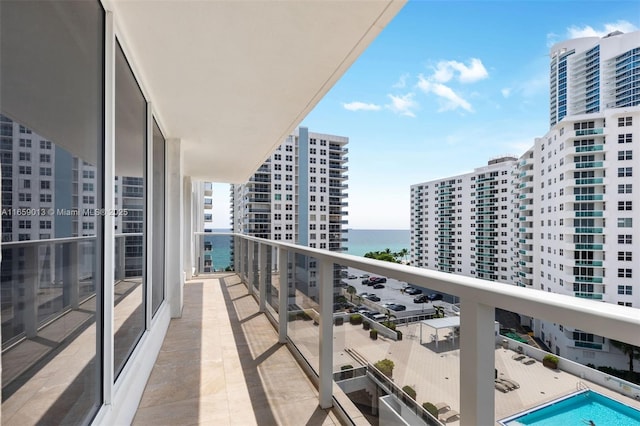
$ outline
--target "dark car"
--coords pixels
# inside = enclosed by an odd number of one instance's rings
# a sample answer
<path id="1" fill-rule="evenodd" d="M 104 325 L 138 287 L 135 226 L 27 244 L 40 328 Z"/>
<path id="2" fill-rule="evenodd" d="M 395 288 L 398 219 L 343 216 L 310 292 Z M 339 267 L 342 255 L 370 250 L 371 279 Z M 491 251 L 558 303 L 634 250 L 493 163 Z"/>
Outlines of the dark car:
<path id="1" fill-rule="evenodd" d="M 387 306 L 389 307 L 388 308 L 395 311 L 402 311 L 406 310 L 406 306 L 405 305 L 397 304 L 391 304 Z"/>
<path id="2" fill-rule="evenodd" d="M 385 288 L 384 284 L 377 283 L 373 285 L 373 288 L 376 289 L 380 289 Z"/>
<path id="3" fill-rule="evenodd" d="M 434 294 L 429 294 L 427 297 L 429 301 L 434 301 L 443 300 L 443 295 L 438 293 L 432 293 Z"/>
<path id="4" fill-rule="evenodd" d="M 428 303 L 429 301 L 428 296 L 423 294 L 421 294 L 413 299 L 413 302 L 416 303 Z"/>
<path id="5" fill-rule="evenodd" d="M 368 279 L 365 279 L 360 282 L 364 285 L 368 285 L 372 282 Z"/>
<path id="6" fill-rule="evenodd" d="M 405 289 L 405 293 L 409 295 L 414 295 L 421 294 L 423 290 L 412 287 L 408 287 L 406 288 Z"/>
<path id="7" fill-rule="evenodd" d="M 387 279 L 383 277 L 372 277 L 368 279 L 374 283 L 386 283 Z"/>
<path id="8" fill-rule="evenodd" d="M 373 294 L 368 294 L 370 295 L 366 296 L 367 299 L 374 302 L 379 302 L 381 300 L 377 295 Z"/>

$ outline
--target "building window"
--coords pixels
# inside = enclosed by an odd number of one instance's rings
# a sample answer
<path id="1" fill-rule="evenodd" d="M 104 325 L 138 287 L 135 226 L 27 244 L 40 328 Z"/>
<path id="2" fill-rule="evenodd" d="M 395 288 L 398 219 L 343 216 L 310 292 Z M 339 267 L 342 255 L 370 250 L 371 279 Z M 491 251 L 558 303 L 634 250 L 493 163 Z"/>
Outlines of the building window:
<path id="1" fill-rule="evenodd" d="M 630 116 L 628 117 L 619 117 L 618 120 L 618 127 L 632 126 L 632 117 Z"/>
<path id="2" fill-rule="evenodd" d="M 632 269 L 624 268 L 619 268 L 618 271 L 618 277 L 621 278 L 632 278 Z"/>
<path id="3" fill-rule="evenodd" d="M 624 211 L 624 210 L 628 211 L 632 210 L 632 201 L 618 201 L 618 210 L 620 211 Z"/>
<path id="4" fill-rule="evenodd" d="M 631 228 L 632 226 L 632 218 L 618 218 L 617 221 L 617 227 L 626 228 Z"/>
<path id="5" fill-rule="evenodd" d="M 618 251 L 618 260 L 621 261 L 632 261 L 632 252 L 626 251 Z"/>
<path id="6" fill-rule="evenodd" d="M 628 285 L 618 285 L 618 294 L 621 295 L 632 295 L 633 291 L 632 286 Z"/>
<path id="7" fill-rule="evenodd" d="M 619 177 L 631 177 L 632 175 L 632 167 L 620 167 L 622 168 L 618 168 L 617 175 Z"/>
<path id="8" fill-rule="evenodd" d="M 632 193 L 632 184 L 618 184 L 618 193 L 621 194 L 628 194 Z"/>
<path id="9" fill-rule="evenodd" d="M 618 151 L 618 160 L 632 160 L 632 150 L 624 150 L 622 151 Z"/>
<path id="10" fill-rule="evenodd" d="M 619 234 L 618 237 L 618 244 L 632 244 L 632 235 L 630 234 Z"/>
<path id="11" fill-rule="evenodd" d="M 626 133 L 628 134 L 619 134 L 618 137 L 618 143 L 632 143 L 632 134 L 630 133 Z"/>

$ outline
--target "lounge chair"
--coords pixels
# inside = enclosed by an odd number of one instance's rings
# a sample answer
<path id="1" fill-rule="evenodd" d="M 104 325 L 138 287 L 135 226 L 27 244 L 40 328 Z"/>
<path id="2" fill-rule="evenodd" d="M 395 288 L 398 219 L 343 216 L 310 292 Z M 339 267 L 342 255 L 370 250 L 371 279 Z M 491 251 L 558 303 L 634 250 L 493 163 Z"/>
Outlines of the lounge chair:
<path id="1" fill-rule="evenodd" d="M 535 359 L 529 357 L 525 357 L 520 361 L 524 364 L 527 365 L 534 364 L 536 362 Z"/>
<path id="2" fill-rule="evenodd" d="M 453 410 L 449 410 L 444 413 L 440 415 L 439 416 L 439 420 L 446 423 L 453 420 L 457 418 L 459 418 L 460 414 L 457 411 Z"/>
<path id="3" fill-rule="evenodd" d="M 450 405 L 444 402 L 440 402 L 433 405 L 436 407 L 438 413 L 443 413 L 450 410 Z"/>
<path id="4" fill-rule="evenodd" d="M 510 388 L 516 389 L 520 388 L 520 385 L 515 381 L 511 379 L 506 377 L 502 377 L 500 380 L 504 383 L 508 384 Z"/>
<path id="5" fill-rule="evenodd" d="M 514 384 L 507 380 L 501 378 L 497 378 L 496 380 L 495 378 L 495 382 L 500 384 L 504 386 L 510 391 L 516 389 L 516 387 Z"/>
<path id="6" fill-rule="evenodd" d="M 496 389 L 501 391 L 501 392 L 505 393 L 509 392 L 509 387 L 504 384 L 498 379 L 497 378 L 494 382 L 495 387 Z"/>
<path id="7" fill-rule="evenodd" d="M 527 357 L 523 354 L 519 353 L 518 354 L 514 354 L 511 358 L 517 361 L 520 361 Z"/>

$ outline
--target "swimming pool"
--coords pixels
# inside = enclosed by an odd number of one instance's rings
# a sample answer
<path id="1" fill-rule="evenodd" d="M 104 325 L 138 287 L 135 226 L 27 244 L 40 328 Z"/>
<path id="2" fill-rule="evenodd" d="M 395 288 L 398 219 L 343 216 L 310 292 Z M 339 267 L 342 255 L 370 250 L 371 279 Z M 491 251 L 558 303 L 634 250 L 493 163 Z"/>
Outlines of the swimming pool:
<path id="1" fill-rule="evenodd" d="M 559 425 L 568 426 L 578 426 L 593 424 L 597 426 L 606 426 L 610 425 L 621 426 L 640 426 L 640 411 L 591 390 L 585 390 L 568 396 L 550 403 L 502 420 L 498 423 L 507 426 L 555 426 Z"/>

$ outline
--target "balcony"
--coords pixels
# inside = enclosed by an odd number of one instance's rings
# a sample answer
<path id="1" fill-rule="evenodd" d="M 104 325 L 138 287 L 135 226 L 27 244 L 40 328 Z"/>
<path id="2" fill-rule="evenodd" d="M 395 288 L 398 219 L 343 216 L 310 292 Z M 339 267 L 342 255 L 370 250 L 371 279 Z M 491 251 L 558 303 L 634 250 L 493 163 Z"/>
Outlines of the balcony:
<path id="1" fill-rule="evenodd" d="M 595 129 L 590 129 L 576 130 L 575 133 L 576 137 L 582 136 L 593 135 L 600 135 L 604 133 L 604 129 L 602 128 L 593 128 Z"/>

